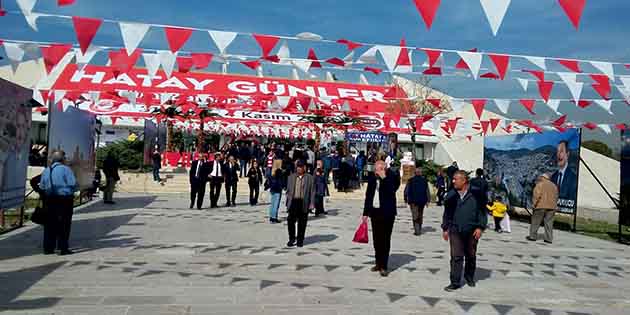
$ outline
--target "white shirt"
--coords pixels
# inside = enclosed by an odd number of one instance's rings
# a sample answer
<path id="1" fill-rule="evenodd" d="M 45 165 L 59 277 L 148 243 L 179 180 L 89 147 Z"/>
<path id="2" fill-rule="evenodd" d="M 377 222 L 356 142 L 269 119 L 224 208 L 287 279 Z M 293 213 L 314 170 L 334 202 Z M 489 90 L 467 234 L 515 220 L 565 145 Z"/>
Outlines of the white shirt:
<path id="1" fill-rule="evenodd" d="M 213 167 L 212 176 L 218 177 L 222 176 L 221 171 L 221 169 L 219 161 L 215 160 L 213 164 Z"/>
<path id="2" fill-rule="evenodd" d="M 378 178 L 376 181 L 376 185 L 375 190 L 373 202 L 373 208 L 380 208 L 380 186 L 380 181 Z"/>
<path id="3" fill-rule="evenodd" d="M 388 155 L 385 160 L 385 161 L 387 168 L 390 168 L 392 162 L 392 158 Z"/>

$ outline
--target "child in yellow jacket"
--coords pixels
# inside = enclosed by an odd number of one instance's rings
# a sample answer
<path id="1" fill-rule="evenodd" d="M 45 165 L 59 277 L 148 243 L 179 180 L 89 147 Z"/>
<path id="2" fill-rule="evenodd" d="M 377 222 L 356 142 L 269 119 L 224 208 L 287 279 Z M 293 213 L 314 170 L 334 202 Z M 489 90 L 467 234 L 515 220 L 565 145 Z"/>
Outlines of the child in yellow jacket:
<path id="1" fill-rule="evenodd" d="M 502 203 L 502 199 L 501 196 L 497 196 L 494 201 L 491 205 L 487 205 L 487 207 L 494 219 L 495 225 L 495 231 L 499 233 L 503 232 L 501 228 L 501 222 L 505 216 L 507 210 L 507 206 L 506 205 Z"/>

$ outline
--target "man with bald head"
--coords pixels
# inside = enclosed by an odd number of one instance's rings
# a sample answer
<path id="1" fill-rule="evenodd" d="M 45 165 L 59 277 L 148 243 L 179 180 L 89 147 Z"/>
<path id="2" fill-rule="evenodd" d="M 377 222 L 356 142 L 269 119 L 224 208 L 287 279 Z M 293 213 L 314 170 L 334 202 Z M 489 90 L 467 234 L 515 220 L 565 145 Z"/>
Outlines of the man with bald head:
<path id="1" fill-rule="evenodd" d="M 52 160 L 50 166 L 43 171 L 39 187 L 43 191 L 47 210 L 47 219 L 44 225 L 44 238 L 43 242 L 44 254 L 53 254 L 56 247 L 61 255 L 68 255 L 72 253 L 69 248 L 69 240 L 73 211 L 74 192 L 78 189 L 77 181 L 70 167 L 65 165 L 65 153 L 60 150 L 54 150 L 51 155 Z"/>

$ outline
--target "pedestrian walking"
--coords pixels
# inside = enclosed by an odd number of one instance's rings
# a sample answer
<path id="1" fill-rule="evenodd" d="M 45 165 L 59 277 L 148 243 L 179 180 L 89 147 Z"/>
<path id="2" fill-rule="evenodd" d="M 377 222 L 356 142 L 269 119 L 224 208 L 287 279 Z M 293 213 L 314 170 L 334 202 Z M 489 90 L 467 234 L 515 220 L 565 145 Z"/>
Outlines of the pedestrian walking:
<path id="1" fill-rule="evenodd" d="M 282 173 L 282 169 L 279 168 L 274 171 L 273 175 L 268 178 L 265 185 L 265 189 L 269 189 L 270 193 L 270 197 L 269 218 L 271 223 L 281 223 L 278 219 L 278 212 L 280 204 L 282 192 L 285 188 L 284 181 Z"/>
<path id="2" fill-rule="evenodd" d="M 259 166 L 257 160 L 253 159 L 250 163 L 250 168 L 247 174 L 250 193 L 250 205 L 253 206 L 257 205 L 259 196 L 260 186 L 263 182 L 263 175 L 262 171 Z"/>
<path id="3" fill-rule="evenodd" d="M 324 206 L 324 198 L 329 195 L 328 185 L 322 168 L 318 168 L 316 171 L 315 180 L 315 215 L 316 217 L 322 214 L 326 215 L 328 214 Z"/>
<path id="4" fill-rule="evenodd" d="M 161 155 L 158 149 L 156 148 L 152 154 L 152 162 L 153 180 L 157 182 L 161 182 L 160 174 L 161 164 Z"/>
<path id="5" fill-rule="evenodd" d="M 222 153 L 218 152 L 214 154 L 215 156 L 213 161 L 209 162 L 209 168 L 211 171 L 209 176 L 210 188 L 210 196 L 211 208 L 215 208 L 218 207 L 218 200 L 219 200 L 222 183 L 224 182 L 223 170 Z"/>
<path id="6" fill-rule="evenodd" d="M 104 190 L 104 204 L 114 204 L 113 198 L 113 194 L 115 189 L 116 181 L 117 183 L 120 179 L 118 171 L 119 169 L 119 163 L 118 159 L 113 152 L 108 152 L 106 157 L 103 163 L 103 172 L 105 176 L 106 180 L 106 186 Z"/>
<path id="7" fill-rule="evenodd" d="M 228 163 L 225 164 L 223 172 L 224 176 L 226 193 L 226 207 L 235 206 L 235 202 L 237 191 L 237 187 L 239 179 L 239 167 L 234 156 L 230 156 L 228 159 Z"/>
<path id="8" fill-rule="evenodd" d="M 202 153 L 198 155 L 198 159 L 192 162 L 191 167 L 189 172 L 190 194 L 190 204 L 189 208 L 192 209 L 196 202 L 197 209 L 201 211 L 203 204 L 203 200 L 205 195 L 206 187 L 206 183 L 210 172 L 208 163 L 206 162 L 206 154 Z"/>
<path id="9" fill-rule="evenodd" d="M 314 179 L 312 175 L 307 173 L 304 162 L 300 160 L 296 162 L 296 172 L 289 176 L 287 184 L 287 199 L 286 204 L 289 214 L 287 219 L 288 223 L 288 228 L 289 240 L 286 246 L 291 247 L 297 245 L 299 248 L 303 246 L 307 224 L 309 210 L 314 209 L 315 190 Z M 297 236 L 296 233 L 296 223 L 297 225 Z"/>
<path id="10" fill-rule="evenodd" d="M 409 205 L 412 215 L 414 235 L 418 236 L 421 235 L 423 220 L 423 215 L 424 209 L 430 200 L 430 194 L 428 182 L 422 174 L 422 169 L 419 167 L 415 169 L 415 176 L 410 178 L 405 188 L 404 194 L 405 202 Z"/>
<path id="11" fill-rule="evenodd" d="M 525 239 L 536 242 L 538 230 L 541 224 L 544 223 L 544 242 L 552 244 L 553 240 L 553 228 L 554 216 L 557 209 L 557 204 L 559 192 L 558 188 L 551 180 L 550 174 L 542 174 L 538 179 L 532 195 L 533 213 L 531 218 L 530 235 Z"/>

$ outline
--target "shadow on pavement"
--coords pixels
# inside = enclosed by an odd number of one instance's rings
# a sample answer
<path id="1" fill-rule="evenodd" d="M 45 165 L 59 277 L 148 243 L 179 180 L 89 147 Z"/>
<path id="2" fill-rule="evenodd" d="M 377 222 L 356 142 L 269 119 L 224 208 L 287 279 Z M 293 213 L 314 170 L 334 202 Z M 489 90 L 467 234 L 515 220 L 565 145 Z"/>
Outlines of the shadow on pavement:
<path id="1" fill-rule="evenodd" d="M 338 236 L 331 234 L 327 234 L 329 235 L 317 235 L 309 236 L 305 237 L 304 241 L 304 245 L 327 242 L 331 242 L 338 238 Z"/>
<path id="2" fill-rule="evenodd" d="M 56 305 L 60 300 L 60 298 L 54 297 L 45 297 L 29 299 L 17 299 L 20 295 L 32 286 L 65 264 L 66 262 L 62 261 L 34 267 L 27 268 L 6 272 L 0 272 L 0 282 L 2 282 L 0 289 L 0 312 L 7 311 L 26 310 L 50 307 Z"/>
<path id="3" fill-rule="evenodd" d="M 132 209 L 141 209 L 146 207 L 150 204 L 154 202 L 156 198 L 155 196 L 135 196 L 133 197 L 124 197 L 118 198 L 114 197 L 115 204 L 104 204 L 101 200 L 95 203 L 75 211 L 75 214 L 91 213 L 95 213 L 107 211 L 125 210 Z"/>
<path id="4" fill-rule="evenodd" d="M 411 263 L 416 260 L 416 256 L 411 255 L 407 254 L 391 254 L 389 258 L 389 262 L 388 263 L 390 271 L 394 271 L 406 265 Z"/>

